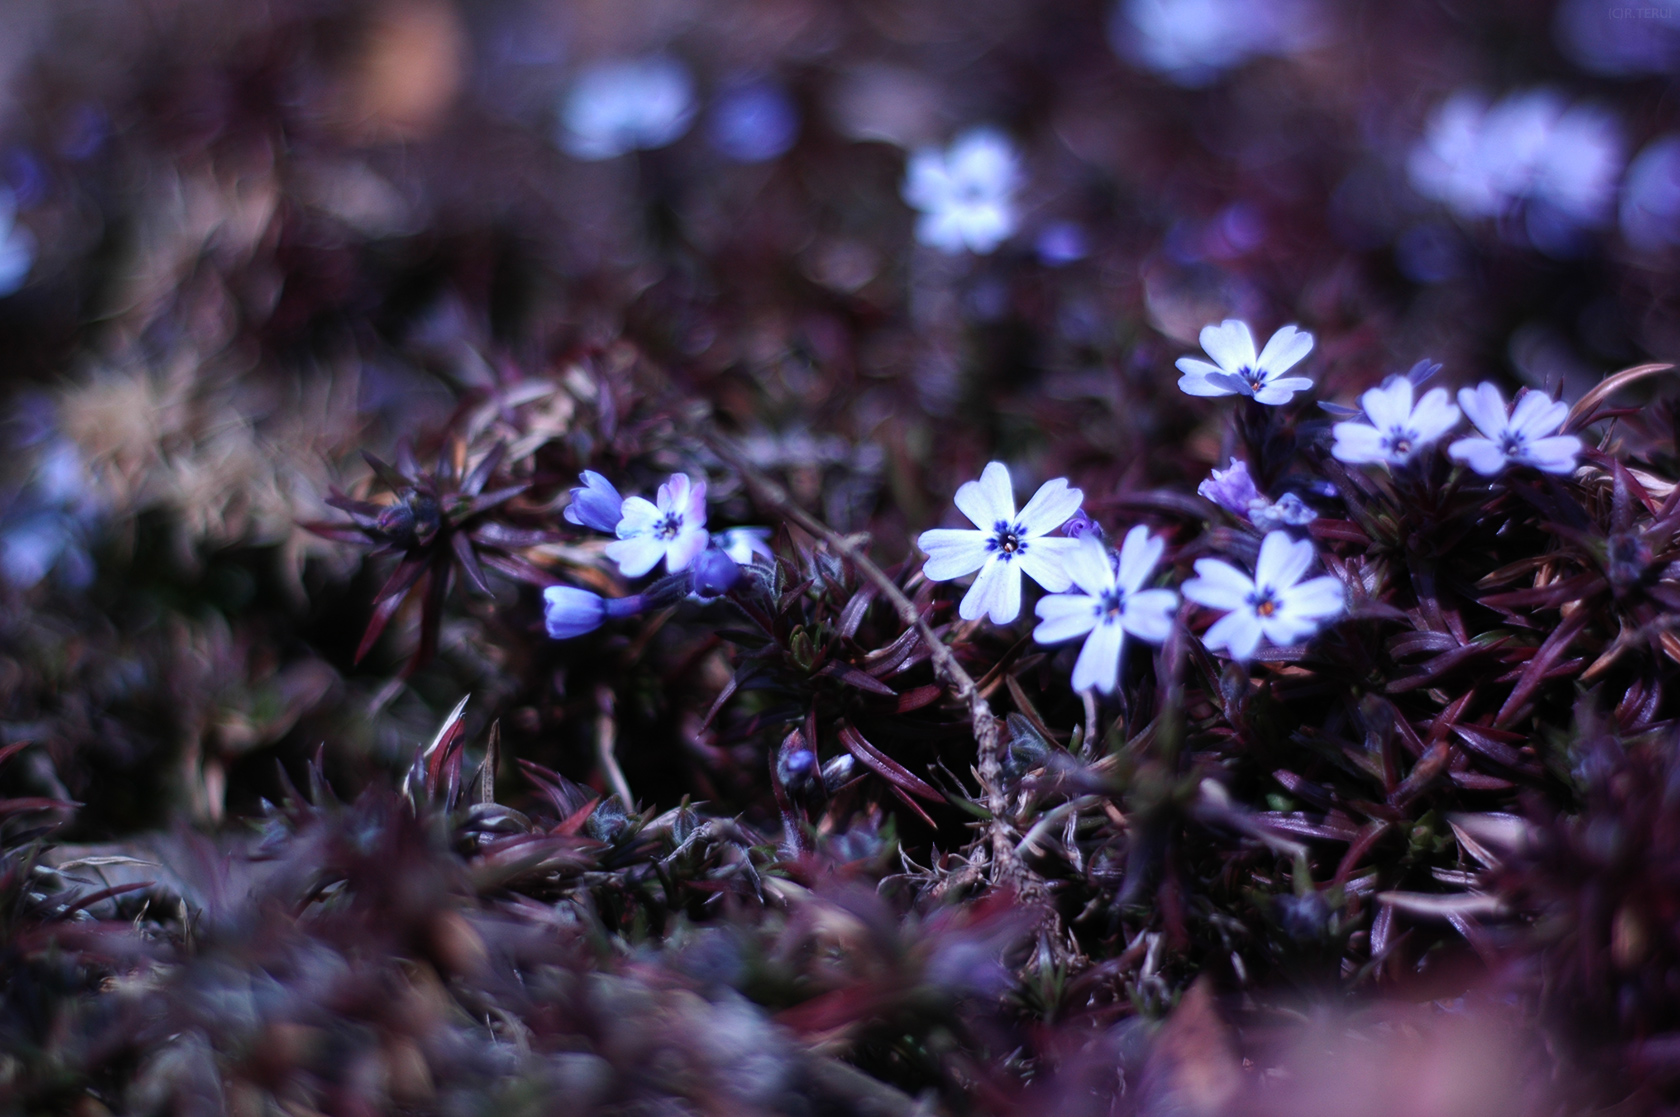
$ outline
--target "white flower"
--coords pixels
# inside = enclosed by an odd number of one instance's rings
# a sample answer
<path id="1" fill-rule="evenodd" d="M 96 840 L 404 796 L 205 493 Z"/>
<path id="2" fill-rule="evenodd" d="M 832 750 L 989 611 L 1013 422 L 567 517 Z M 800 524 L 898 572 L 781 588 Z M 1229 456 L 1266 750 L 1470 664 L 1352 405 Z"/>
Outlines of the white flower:
<path id="1" fill-rule="evenodd" d="M 1609 214 L 1624 156 L 1618 124 L 1606 111 L 1586 105 L 1567 106 L 1559 93 L 1544 88 L 1513 93 L 1489 108 L 1474 93 L 1456 92 L 1436 112 L 1408 161 L 1409 176 L 1419 192 L 1446 204 L 1469 219 L 1499 216 L 1526 200 L 1544 203 L 1571 225 L 1590 226 L 1602 223 Z"/>
<path id="2" fill-rule="evenodd" d="M 1314 29 L 1323 19 L 1310 5 L 1286 0 L 1124 0 L 1117 8 L 1110 26 L 1111 44 L 1121 53 L 1189 88 L 1207 85 L 1222 73 L 1256 55 L 1290 53 L 1313 42 Z"/>
<path id="3" fill-rule="evenodd" d="M 692 481 L 684 474 L 673 474 L 658 490 L 655 504 L 641 497 L 629 497 L 623 501 L 623 516 L 616 529 L 617 539 L 605 548 L 607 556 L 617 563 L 625 577 L 639 577 L 654 568 L 662 558 L 672 573 L 686 569 L 708 545 L 710 536 L 706 529 L 706 482 Z"/>
<path id="4" fill-rule="evenodd" d="M 1324 575 L 1301 583 L 1300 579 L 1314 559 L 1314 548 L 1308 540 L 1293 541 L 1285 531 L 1273 531 L 1263 538 L 1252 579 L 1228 563 L 1214 559 L 1200 559 L 1195 562 L 1196 577 L 1182 586 L 1184 597 L 1208 607 L 1228 611 L 1205 633 L 1204 642 L 1209 648 L 1226 648 L 1234 660 L 1250 659 L 1263 636 L 1279 647 L 1291 645 L 1315 633 L 1324 621 L 1339 614 L 1344 608 L 1344 591 L 1338 579 Z"/>
<path id="5" fill-rule="evenodd" d="M 690 73 L 679 61 L 662 55 L 597 63 L 584 70 L 569 90 L 562 108 L 560 146 L 576 158 L 593 161 L 612 158 L 637 149 L 655 149 L 669 144 L 687 132 L 696 110 Z"/>
<path id="6" fill-rule="evenodd" d="M 1484 476 L 1495 476 L 1509 464 L 1525 465 L 1553 474 L 1572 473 L 1583 444 L 1574 435 L 1554 435 L 1568 417 L 1569 406 L 1532 390 L 1521 397 L 1508 416 L 1504 398 L 1495 385 L 1485 381 L 1473 389 L 1460 389 L 1457 399 L 1464 412 L 1485 437 L 1469 437 L 1457 440 L 1449 446 L 1448 454 Z"/>
<path id="7" fill-rule="evenodd" d="M 967 249 L 982 254 L 991 252 L 1016 229 L 1017 219 L 1014 197 L 1022 177 L 1018 158 L 1008 138 L 993 128 L 979 127 L 963 133 L 945 150 L 922 148 L 910 157 L 901 195 L 909 205 L 922 212 L 915 227 L 918 241 L 953 254 Z"/>
<path id="8" fill-rule="evenodd" d="M 1451 403 L 1445 388 L 1432 389 L 1413 405 L 1413 384 L 1406 376 L 1398 376 L 1385 386 L 1368 390 L 1362 394 L 1360 402 L 1370 423 L 1351 421 L 1337 423 L 1332 430 L 1336 440 L 1331 452 L 1338 460 L 1352 464 L 1381 463 L 1404 465 L 1419 448 L 1437 441 L 1461 420 L 1461 410 Z"/>
<path id="9" fill-rule="evenodd" d="M 1244 321 L 1229 319 L 1217 325 L 1204 326 L 1198 338 L 1203 348 L 1214 360 L 1214 364 L 1189 356 L 1179 358 L 1175 366 L 1183 373 L 1177 385 L 1187 394 L 1200 397 L 1235 395 L 1250 396 L 1262 404 L 1276 405 L 1287 402 L 1295 392 L 1310 388 L 1313 381 L 1304 377 L 1286 377 L 1282 375 L 1307 355 L 1313 347 L 1313 335 L 1288 324 L 1275 332 L 1257 358 L 1251 331 Z"/>
<path id="10" fill-rule="evenodd" d="M 1140 524 L 1127 533 L 1118 557 L 1118 570 L 1102 544 L 1090 536 L 1080 539 L 1063 563 L 1078 592 L 1058 593 L 1041 598 L 1034 609 L 1042 622 L 1034 629 L 1033 638 L 1041 644 L 1060 643 L 1089 633 L 1077 659 L 1070 682 L 1077 692 L 1095 688 L 1109 694 L 1117 687 L 1125 632 L 1153 643 L 1162 643 L 1170 632 L 1179 597 L 1171 590 L 1141 588 L 1159 560 L 1165 544 Z"/>
<path id="11" fill-rule="evenodd" d="M 1044 483 L 1021 511 L 1016 513 L 1009 472 L 1001 462 L 988 463 L 979 480 L 964 483 L 955 494 L 954 503 L 979 529 L 934 529 L 921 533 L 917 544 L 928 556 L 923 572 L 931 581 L 947 581 L 978 570 L 979 574 L 959 605 L 959 616 L 968 621 L 988 615 L 997 625 L 1011 622 L 1019 615 L 1021 598 L 1020 573 L 1026 573 L 1047 590 L 1061 593 L 1072 584 L 1063 562 L 1079 541 L 1048 535 L 1078 511 L 1084 494 L 1059 477 Z"/>

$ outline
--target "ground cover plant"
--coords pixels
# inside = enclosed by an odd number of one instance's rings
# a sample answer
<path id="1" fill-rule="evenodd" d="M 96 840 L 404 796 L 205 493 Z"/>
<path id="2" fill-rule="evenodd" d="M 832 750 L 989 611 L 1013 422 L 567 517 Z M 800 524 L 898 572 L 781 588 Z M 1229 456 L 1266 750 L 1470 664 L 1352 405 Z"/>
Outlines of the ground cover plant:
<path id="1" fill-rule="evenodd" d="M 1680 410 L 1676 406 L 1680 27 L 1671 10 L 1567 0 L 1467 6 L 1259 0 L 813 4 L 402 0 L 49 4 L 22 1 L 0 16 L 0 393 L 0 1107 L 67 1114 L 1658 1114 L 1680 1105 Z"/>

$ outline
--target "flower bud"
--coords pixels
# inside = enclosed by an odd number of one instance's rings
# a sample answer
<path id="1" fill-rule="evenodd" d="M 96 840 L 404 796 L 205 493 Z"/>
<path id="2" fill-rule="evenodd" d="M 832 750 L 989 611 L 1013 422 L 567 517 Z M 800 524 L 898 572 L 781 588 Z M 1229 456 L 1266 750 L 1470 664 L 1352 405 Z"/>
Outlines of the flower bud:
<path id="1" fill-rule="evenodd" d="M 690 569 L 692 592 L 703 599 L 715 598 L 729 592 L 738 584 L 742 572 L 738 563 L 721 549 L 705 550 L 693 563 Z"/>
<path id="2" fill-rule="evenodd" d="M 1105 533 L 1100 525 L 1083 510 L 1077 510 L 1059 529 L 1063 536 L 1073 539 L 1079 539 L 1088 535 L 1100 541 L 1105 540 Z"/>
<path id="3" fill-rule="evenodd" d="M 599 627 L 607 615 L 607 601 L 595 593 L 575 587 L 556 585 L 544 589 L 544 618 L 548 635 L 554 639 L 568 639 L 588 633 Z"/>
<path id="4" fill-rule="evenodd" d="M 622 516 L 622 498 L 610 481 L 595 471 L 586 470 L 579 474 L 584 486 L 569 490 L 571 502 L 562 513 L 564 519 L 570 523 L 614 535 Z"/>

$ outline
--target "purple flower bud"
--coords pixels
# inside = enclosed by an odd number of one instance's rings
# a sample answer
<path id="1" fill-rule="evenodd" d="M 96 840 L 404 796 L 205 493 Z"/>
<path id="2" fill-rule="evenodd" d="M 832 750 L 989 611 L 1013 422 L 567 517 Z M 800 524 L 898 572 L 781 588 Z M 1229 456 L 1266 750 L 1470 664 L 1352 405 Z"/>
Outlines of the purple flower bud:
<path id="1" fill-rule="evenodd" d="M 741 569 L 736 560 L 720 549 L 713 548 L 704 551 L 690 567 L 692 592 L 704 599 L 714 598 L 727 593 L 737 585 L 741 576 Z"/>
<path id="2" fill-rule="evenodd" d="M 1106 539 L 1106 534 L 1100 525 L 1083 510 L 1079 510 L 1059 527 L 1060 533 L 1067 538 L 1079 539 L 1089 535 L 1100 541 Z"/>
<path id="3" fill-rule="evenodd" d="M 599 627 L 607 616 L 607 602 L 601 596 L 589 591 L 569 586 L 557 585 L 544 589 L 544 617 L 548 635 L 554 639 L 568 639 L 585 634 Z"/>
<path id="4" fill-rule="evenodd" d="M 1247 518 L 1252 502 L 1264 500 L 1254 484 L 1245 461 L 1233 458 L 1226 471 L 1213 470 L 1210 477 L 1198 486 L 1198 494 L 1237 516 Z"/>
<path id="5" fill-rule="evenodd" d="M 1277 502 L 1269 504 L 1262 499 L 1256 501 L 1248 510 L 1248 517 L 1255 527 L 1263 531 L 1270 531 L 1282 526 L 1304 526 L 1317 518 L 1317 514 L 1295 493 L 1286 493 Z"/>
<path id="6" fill-rule="evenodd" d="M 585 470 L 579 475 L 585 486 L 570 489 L 571 503 L 563 510 L 563 517 L 570 523 L 610 534 L 615 533 L 622 516 L 622 499 L 618 491 L 605 477 L 591 470 Z"/>

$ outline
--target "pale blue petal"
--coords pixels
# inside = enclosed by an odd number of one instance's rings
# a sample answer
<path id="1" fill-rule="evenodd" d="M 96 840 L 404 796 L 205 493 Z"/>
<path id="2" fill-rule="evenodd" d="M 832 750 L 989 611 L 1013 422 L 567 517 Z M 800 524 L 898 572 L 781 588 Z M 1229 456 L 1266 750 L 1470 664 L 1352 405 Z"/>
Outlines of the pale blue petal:
<path id="1" fill-rule="evenodd" d="M 1284 326 L 1274 333 L 1258 357 L 1257 366 L 1270 374 L 1282 373 L 1290 369 L 1308 354 L 1313 348 L 1314 340 L 1312 335 L 1291 324 Z"/>
<path id="2" fill-rule="evenodd" d="M 654 504 L 639 496 L 633 496 L 624 500 L 622 508 L 622 517 L 617 526 L 616 533 L 621 540 L 643 533 L 654 525 L 661 517 L 661 512 Z"/>
<path id="3" fill-rule="evenodd" d="M 1382 433 L 1366 423 L 1355 421 L 1345 421 L 1334 424 L 1333 431 L 1335 439 L 1331 452 L 1336 459 L 1349 464 L 1367 464 L 1389 461 L 1389 454 L 1383 443 Z"/>
<path id="4" fill-rule="evenodd" d="M 1087 594 L 1099 597 L 1114 587 L 1115 583 L 1113 568 L 1109 560 L 1107 548 L 1093 537 L 1087 535 L 1075 541 L 1077 545 L 1066 549 L 1061 564 L 1064 571 L 1071 581 Z M 1038 540 L 1032 546 L 1036 548 Z"/>
<path id="5" fill-rule="evenodd" d="M 1084 691 L 1092 688 L 1111 694 L 1117 685 L 1123 647 L 1124 631 L 1119 623 L 1108 619 L 1095 627 L 1085 642 L 1076 661 L 1071 680 L 1074 691 Z"/>
<path id="6" fill-rule="evenodd" d="M 966 482 L 958 488 L 954 498 L 955 505 L 979 528 L 990 532 L 999 521 L 1011 523 L 1015 522 L 1015 507 L 1010 477 L 1007 466 L 995 461 L 988 464 L 977 481 Z"/>
<path id="7" fill-rule="evenodd" d="M 622 574 L 626 577 L 635 578 L 646 574 L 665 556 L 666 550 L 664 543 L 650 534 L 645 534 L 613 541 L 605 546 L 605 554 L 619 565 Z"/>
<path id="8" fill-rule="evenodd" d="M 1179 603 L 1178 594 L 1166 589 L 1151 589 L 1128 595 L 1122 614 L 1122 622 L 1127 631 L 1148 642 L 1159 644 L 1166 640 L 1171 632 Z"/>
<path id="9" fill-rule="evenodd" d="M 1100 604 L 1097 599 L 1083 594 L 1069 593 L 1048 595 L 1039 599 L 1035 606 L 1035 613 L 1042 619 L 1033 632 L 1033 639 L 1041 644 L 1057 644 L 1085 634 L 1096 625 L 1100 615 Z"/>
<path id="10" fill-rule="evenodd" d="M 921 533 L 916 545 L 929 556 L 923 568 L 924 575 L 932 581 L 946 581 L 978 570 L 985 562 L 990 553 L 986 547 L 989 532 L 964 529 L 934 529 Z"/>
<path id="11" fill-rule="evenodd" d="M 1234 610 L 1245 608 L 1247 599 L 1255 590 L 1254 582 L 1243 573 L 1224 561 L 1215 559 L 1198 559 L 1194 564 L 1197 577 L 1185 582 L 1182 587 L 1184 597 L 1199 604 L 1215 609 Z"/>
<path id="12" fill-rule="evenodd" d="M 1157 564 L 1164 550 L 1164 539 L 1152 536 L 1144 525 L 1137 525 L 1128 531 L 1119 553 L 1118 571 L 1114 579 L 1118 586 L 1129 594 L 1138 590 L 1147 580 Z"/>
<path id="13" fill-rule="evenodd" d="M 1449 456 L 1465 463 L 1476 472 L 1484 476 L 1494 476 L 1504 469 L 1508 460 L 1506 455 L 1495 442 L 1485 438 L 1467 437 L 1453 442 L 1448 449 Z"/>
<path id="14" fill-rule="evenodd" d="M 1203 348 L 1223 370 L 1235 374 L 1246 368 L 1253 369 L 1257 364 L 1256 352 L 1251 332 L 1247 324 L 1240 320 L 1228 319 L 1216 325 L 1210 325 L 1200 330 L 1199 341 Z"/>
<path id="15" fill-rule="evenodd" d="M 1006 624 L 1014 621 L 1019 614 L 1021 598 L 1020 576 L 1013 563 L 1004 561 L 994 556 L 981 569 L 979 574 L 959 605 L 959 616 L 965 620 L 976 620 L 988 615 L 994 624 Z"/>
<path id="16" fill-rule="evenodd" d="M 1458 402 L 1463 412 L 1483 435 L 1496 440 L 1505 431 L 1507 424 L 1506 404 L 1497 387 L 1489 382 L 1483 382 L 1474 389 L 1459 389 Z"/>
<path id="17" fill-rule="evenodd" d="M 1078 511 L 1083 499 L 1082 490 L 1070 488 L 1066 478 L 1054 478 L 1044 483 L 1014 519 L 1028 537 L 1043 535 L 1058 528 Z"/>
<path id="18" fill-rule="evenodd" d="M 1521 457 L 1525 463 L 1543 471 L 1556 474 L 1568 474 L 1575 470 L 1583 442 L 1577 437 L 1570 434 L 1536 439 L 1524 446 Z"/>
<path id="19" fill-rule="evenodd" d="M 1013 563 L 1047 591 L 1064 592 L 1073 584 L 1066 567 L 1067 558 L 1078 549 L 1082 541 L 1063 537 L 1040 536 L 1030 539 L 1019 553 Z"/>
<path id="20" fill-rule="evenodd" d="M 1295 584 L 1310 565 L 1315 555 L 1313 545 L 1307 540 L 1295 541 L 1286 531 L 1274 531 L 1267 534 L 1262 542 L 1256 565 L 1254 581 L 1257 586 L 1277 591 Z"/>
<path id="21" fill-rule="evenodd" d="M 1208 648 L 1225 648 L 1233 659 L 1243 661 L 1251 657 L 1258 646 L 1262 633 L 1258 619 L 1249 609 L 1243 608 L 1226 614 L 1211 626 L 1202 639 Z"/>

